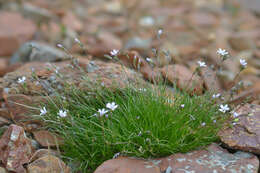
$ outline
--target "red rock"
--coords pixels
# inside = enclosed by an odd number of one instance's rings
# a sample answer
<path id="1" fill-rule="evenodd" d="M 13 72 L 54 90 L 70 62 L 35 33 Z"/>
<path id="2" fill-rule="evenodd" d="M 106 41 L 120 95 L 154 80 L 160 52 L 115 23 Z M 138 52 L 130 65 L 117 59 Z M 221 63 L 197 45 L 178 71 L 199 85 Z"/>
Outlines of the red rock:
<path id="1" fill-rule="evenodd" d="M 106 54 L 109 54 L 111 50 L 116 49 L 121 49 L 123 45 L 122 41 L 115 35 L 111 33 L 103 31 L 102 32 L 98 32 L 95 38 L 89 38 L 87 44 L 85 44 L 89 47 L 87 47 L 87 51 L 92 55 L 100 57 L 103 57 L 105 53 Z"/>
<path id="2" fill-rule="evenodd" d="M 1 46 L 0 52 L 0 56 L 7 56 L 12 54 L 20 45 L 22 43 L 31 39 L 36 31 L 36 27 L 34 23 L 27 19 L 23 18 L 20 14 L 12 12 L 1 12 L 0 15 L 0 48 Z"/>
<path id="3" fill-rule="evenodd" d="M 259 143 L 260 135 L 260 106 L 258 105 L 254 105 L 246 104 L 248 105 L 238 107 L 238 108 L 234 110 L 239 114 L 239 117 L 237 118 L 236 125 L 230 126 L 228 125 L 219 132 L 219 136 L 220 136 L 222 142 L 226 144 L 229 148 L 236 149 L 244 151 L 251 152 L 256 154 L 260 154 L 260 141 Z"/>
<path id="4" fill-rule="evenodd" d="M 51 155 L 47 155 L 49 156 L 44 156 L 40 158 L 29 164 L 27 169 L 28 171 L 28 173 L 63 173 L 69 173 L 71 172 L 69 167 L 65 165 L 65 164 L 63 161 L 56 157 Z"/>
<path id="5" fill-rule="evenodd" d="M 8 59 L 6 58 L 0 58 L 0 77 L 4 75 L 5 73 L 6 75 L 6 69 L 8 65 Z"/>
<path id="6" fill-rule="evenodd" d="M 40 158 L 45 156 L 52 155 L 58 157 L 59 155 L 59 154 L 56 150 L 48 149 L 38 149 L 33 155 L 30 159 L 30 163 Z"/>
<path id="7" fill-rule="evenodd" d="M 83 27 L 83 25 L 79 19 L 71 12 L 67 12 L 65 16 L 62 19 L 62 23 L 67 27 L 73 30 L 78 32 L 82 31 Z"/>
<path id="8" fill-rule="evenodd" d="M 29 160 L 32 155 L 34 151 L 30 140 L 26 137 L 25 132 L 23 128 L 16 125 L 10 125 L 6 132 L 3 135 L 0 140 L 0 159 L 8 171 L 12 171 L 20 173 L 26 173 L 26 170 L 24 169 L 23 164 L 25 164 L 29 162 Z"/>
<path id="9" fill-rule="evenodd" d="M 58 145 L 58 146 L 63 144 L 64 142 L 62 138 L 45 130 L 40 130 L 42 131 L 34 131 L 33 134 L 36 140 L 41 146 L 46 147 L 54 147 Z"/>
<path id="10" fill-rule="evenodd" d="M 126 66 L 132 68 L 133 68 L 140 72 L 146 80 L 153 82 L 159 81 L 163 78 L 162 77 L 159 70 L 156 68 L 157 69 L 152 69 L 152 67 L 142 58 L 138 52 L 134 51 L 130 51 L 128 52 L 124 52 L 118 55 L 119 60 Z"/>
<path id="11" fill-rule="evenodd" d="M 206 88 L 207 89 L 212 92 L 219 93 L 220 93 L 222 89 L 221 88 L 220 84 L 218 80 L 218 76 L 217 78 L 216 73 L 209 68 L 202 68 L 200 71 L 200 73 L 204 81 Z"/>
<path id="12" fill-rule="evenodd" d="M 175 154 L 168 157 L 163 158 L 159 158 L 151 160 L 146 160 L 131 158 L 124 157 L 120 157 L 116 159 L 109 160 L 105 162 L 100 166 L 96 169 L 94 173 L 156 173 L 167 172 L 167 168 L 171 173 L 196 173 L 207 173 L 205 172 L 217 173 L 244 172 L 257 173 L 259 165 L 259 161 L 256 156 L 252 154 L 240 152 L 233 154 L 228 153 L 228 152 L 220 147 L 216 144 L 213 144 L 204 150 L 199 150 L 191 152 L 184 154 Z"/>
<path id="13" fill-rule="evenodd" d="M 161 69 L 161 70 L 163 77 L 173 84 L 176 84 L 178 88 L 192 93 L 201 94 L 203 89 L 203 84 L 202 80 L 197 74 L 193 74 L 187 67 L 180 65 L 170 65 Z"/>

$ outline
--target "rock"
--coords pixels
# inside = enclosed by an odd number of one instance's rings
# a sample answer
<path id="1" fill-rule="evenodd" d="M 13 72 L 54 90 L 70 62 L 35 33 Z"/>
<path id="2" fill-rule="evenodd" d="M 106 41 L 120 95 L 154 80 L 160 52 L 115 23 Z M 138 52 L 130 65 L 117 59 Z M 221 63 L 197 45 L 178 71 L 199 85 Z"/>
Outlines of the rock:
<path id="1" fill-rule="evenodd" d="M 31 142 L 26 136 L 23 128 L 13 124 L 9 126 L 8 130 L 4 133 L 0 140 L 0 159 L 8 171 L 12 171 L 22 173 L 26 173 L 26 171 L 23 166 L 23 164 L 27 164 L 34 151 L 33 146 L 32 148 Z"/>
<path id="2" fill-rule="evenodd" d="M 58 157 L 59 155 L 59 154 L 56 150 L 46 149 L 38 149 L 33 155 L 30 159 L 30 163 L 40 158 L 45 156 L 52 155 Z"/>
<path id="3" fill-rule="evenodd" d="M 260 14 L 260 8 L 259 10 L 260 2 L 257 0 L 251 0 L 247 2 L 242 0 L 238 0 L 238 2 L 243 6 L 241 7 L 245 7 L 259 14 Z"/>
<path id="4" fill-rule="evenodd" d="M 46 62 L 53 62 L 63 60 L 68 58 L 68 55 L 67 55 L 62 51 L 56 48 L 50 46 L 46 44 L 37 42 L 28 42 L 24 44 L 23 44 L 16 53 L 12 56 L 10 60 L 10 64 L 15 64 L 15 63 L 35 61 Z"/>
<path id="5" fill-rule="evenodd" d="M 203 79 L 207 90 L 212 91 L 210 92 L 220 93 L 221 91 L 222 90 L 219 82 L 215 72 L 209 68 L 201 68 L 200 73 Z"/>
<path id="6" fill-rule="evenodd" d="M 227 126 L 220 131 L 219 134 L 221 141 L 225 144 L 230 148 L 250 152 L 257 154 L 260 154 L 260 140 L 259 142 L 260 136 L 260 106 L 258 105 L 254 105 L 246 104 L 248 105 L 238 107 L 235 111 L 240 115 L 237 119 L 236 117 L 235 125 L 231 126 Z"/>
<path id="7" fill-rule="evenodd" d="M 29 40 L 33 38 L 33 36 L 36 31 L 36 27 L 30 20 L 23 18 L 20 14 L 12 12 L 1 12 L 0 15 L 0 48 L 1 46 L 0 52 L 0 56 L 8 56 L 12 54 L 22 43 Z"/>
<path id="8" fill-rule="evenodd" d="M 109 160 L 105 162 L 100 166 L 96 169 L 94 173 L 162 173 L 160 172 L 169 173 L 169 172 L 176 173 L 184 173 L 182 172 L 191 173 L 224 173 L 239 172 L 243 172 L 258 173 L 259 161 L 256 156 L 248 153 L 241 152 L 239 151 L 233 154 L 228 153 L 228 152 L 220 147 L 216 144 L 213 144 L 204 150 L 199 150 L 191 152 L 184 154 L 175 154 L 168 157 L 163 158 L 159 158 L 151 160 L 144 160 L 132 158 L 122 157 L 115 159 Z"/>
<path id="9" fill-rule="evenodd" d="M 34 131 L 33 134 L 36 140 L 41 146 L 46 147 L 55 147 L 63 144 L 64 142 L 62 138 L 45 130 L 40 130 L 42 131 Z"/>
<path id="10" fill-rule="evenodd" d="M 67 167 L 63 161 L 56 157 L 51 155 L 47 155 L 49 156 L 44 156 L 40 158 L 29 164 L 27 169 L 28 173 L 62 173 L 70 173 L 70 169 L 68 166 Z"/>
<path id="11" fill-rule="evenodd" d="M 67 27 L 75 31 L 79 32 L 83 30 L 83 25 L 79 19 L 71 12 L 67 12 L 65 16 L 62 19 L 62 23 Z"/>
<path id="12" fill-rule="evenodd" d="M 194 74 L 186 67 L 182 65 L 168 65 L 170 66 L 166 66 L 161 69 L 161 72 L 164 78 L 168 80 L 172 84 L 176 84 L 177 87 L 183 90 L 187 91 L 191 93 L 201 94 L 203 89 L 203 83 L 201 78 L 196 74 L 192 75 Z"/>
<path id="13" fill-rule="evenodd" d="M 254 44 L 251 39 L 247 38 L 247 36 L 245 35 L 240 35 L 236 34 L 238 35 L 234 35 L 229 38 L 228 37 L 228 41 L 230 45 L 234 50 L 238 51 L 249 50 L 253 48 L 254 48 Z"/>
<path id="14" fill-rule="evenodd" d="M 189 17 L 190 22 L 192 26 L 201 27 L 202 27 L 202 29 L 206 27 L 212 27 L 216 26 L 217 22 L 217 21 L 216 17 L 212 14 L 211 15 L 208 11 L 207 13 L 205 12 L 193 12 L 195 13 L 191 13 Z"/>
<path id="15" fill-rule="evenodd" d="M 6 70 L 8 67 L 8 59 L 6 58 L 0 58 L 0 77 L 4 75 L 5 73 L 6 75 Z"/>
<path id="16" fill-rule="evenodd" d="M 41 8 L 28 3 L 23 3 L 22 10 L 22 12 L 25 17 L 32 18 L 35 22 L 39 23 L 48 22 L 52 19 L 56 17 L 50 12 L 50 11 L 45 8 Z"/>
<path id="17" fill-rule="evenodd" d="M 247 102 L 251 102 L 252 101 L 257 100 L 259 99 L 260 91 L 260 81 L 255 81 L 257 82 L 254 82 L 253 86 L 248 88 L 246 88 L 246 90 L 241 92 L 232 99 L 230 101 L 231 104 L 239 104 L 246 100 Z"/>
<path id="18" fill-rule="evenodd" d="M 155 23 L 155 21 L 153 17 L 151 16 L 146 16 L 142 17 L 139 21 L 139 25 L 145 27 L 150 27 L 154 25 Z"/>
<path id="19" fill-rule="evenodd" d="M 2 167 L 0 167 L 0 173 L 7 173 L 6 169 Z"/>
<path id="20" fill-rule="evenodd" d="M 102 32 L 98 32 L 95 38 L 89 38 L 86 45 L 88 46 L 87 49 L 87 50 L 91 55 L 99 57 L 103 57 L 105 54 L 109 54 L 111 50 L 115 49 L 119 50 L 121 49 L 123 44 L 120 38 L 113 34 L 109 32 L 101 31 Z"/>
<path id="21" fill-rule="evenodd" d="M 135 38 L 130 38 L 127 42 L 124 47 L 126 49 L 139 51 L 143 51 L 149 49 L 151 46 L 151 39 L 143 39 L 139 37 L 133 37 Z"/>
<path id="22" fill-rule="evenodd" d="M 136 69 L 137 71 L 141 71 L 140 72 L 146 80 L 153 82 L 159 81 L 163 78 L 162 77 L 159 70 L 157 68 L 156 70 L 152 69 L 152 67 L 142 58 L 138 52 L 134 51 L 125 51 L 127 52 L 120 53 L 118 56 L 119 59 L 125 66 Z"/>
<path id="23" fill-rule="evenodd" d="M 4 125 L 10 124 L 11 122 L 7 119 L 3 117 L 0 116 L 0 127 Z"/>

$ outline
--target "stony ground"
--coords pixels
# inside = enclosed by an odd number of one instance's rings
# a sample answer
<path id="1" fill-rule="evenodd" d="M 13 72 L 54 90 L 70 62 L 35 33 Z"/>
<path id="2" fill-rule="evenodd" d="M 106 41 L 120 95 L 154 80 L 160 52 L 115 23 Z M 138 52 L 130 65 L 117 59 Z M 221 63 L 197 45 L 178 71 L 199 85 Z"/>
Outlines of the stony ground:
<path id="1" fill-rule="evenodd" d="M 236 112 L 240 115 L 235 125 L 226 127 L 219 133 L 222 143 L 210 145 L 207 149 L 199 150 L 184 154 L 176 154 L 168 157 L 149 160 L 121 157 L 107 161 L 97 169 L 96 173 L 164 173 L 231 172 L 258 172 L 260 148 L 260 96 L 260 19 L 260 5 L 258 0 L 251 0 L 250 3 L 220 0 L 186 0 L 182 1 L 136 0 L 113 0 L 109 1 L 101 0 L 80 0 L 76 1 L 66 0 L 44 0 L 10 1 L 0 0 L 0 135 L 0 173 L 11 172 L 24 173 L 70 172 L 70 168 L 59 159 L 60 154 L 55 148 L 57 144 L 62 144 L 64 140 L 45 130 L 38 130 L 45 125 L 40 121 L 33 120 L 28 116 L 29 108 L 20 105 L 40 103 L 45 99 L 41 95 L 45 94 L 52 95 L 57 88 L 62 90 L 63 82 L 56 77 L 57 73 L 63 74 L 66 80 L 70 83 L 87 90 L 90 85 L 86 85 L 81 81 L 82 72 L 78 67 L 82 67 L 91 80 L 101 80 L 105 86 L 111 86 L 113 80 L 117 80 L 121 88 L 129 82 L 137 80 L 141 83 L 153 83 L 161 79 L 166 79 L 169 83 L 175 83 L 180 89 L 184 89 L 185 84 L 191 77 L 198 60 L 204 60 L 207 64 L 218 65 L 221 61 L 215 51 L 219 48 L 227 49 L 232 56 L 225 64 L 217 78 L 215 72 L 208 68 L 195 75 L 192 79 L 196 89 L 188 92 L 200 94 L 206 90 L 211 90 L 217 93 L 227 91 L 239 70 L 239 59 L 244 58 L 248 63 L 247 67 L 235 81 L 243 81 L 243 85 L 236 94 L 230 104 L 237 105 Z M 120 49 L 122 53 L 118 57 L 128 69 L 124 70 L 121 65 L 105 58 L 103 54 L 107 54 L 114 49 Z M 26 88 L 16 81 L 26 76 Z M 69 60 L 71 55 L 79 58 L 77 63 L 73 63 Z M 75 43 L 75 38 L 79 39 L 84 46 Z M 146 61 L 148 57 L 153 59 L 153 65 Z M 159 29 L 163 30 L 161 37 L 157 38 Z M 154 58 L 154 47 L 157 51 L 158 58 Z M 61 44 L 65 49 L 60 48 L 56 44 Z M 240 104 L 247 99 L 248 104 Z"/>

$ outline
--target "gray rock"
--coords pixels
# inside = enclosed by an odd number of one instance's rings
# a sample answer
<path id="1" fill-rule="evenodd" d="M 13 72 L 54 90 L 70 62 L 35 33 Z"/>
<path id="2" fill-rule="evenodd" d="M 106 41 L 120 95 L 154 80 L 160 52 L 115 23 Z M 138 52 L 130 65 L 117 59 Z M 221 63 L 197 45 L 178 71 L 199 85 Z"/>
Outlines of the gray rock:
<path id="1" fill-rule="evenodd" d="M 57 16 L 55 16 L 49 11 L 47 9 L 41 8 L 38 7 L 30 4 L 23 4 L 22 9 L 22 14 L 26 17 L 32 18 L 35 21 L 39 23 L 40 22 L 46 22 L 50 20 L 51 19 L 55 18 Z"/>
<path id="2" fill-rule="evenodd" d="M 151 45 L 151 39 L 143 39 L 139 37 L 135 37 L 131 39 L 126 43 L 125 48 L 128 49 L 133 49 L 137 48 L 138 49 L 149 49 Z"/>
<path id="3" fill-rule="evenodd" d="M 65 59 L 69 58 L 68 57 L 64 52 L 56 48 L 50 46 L 46 44 L 35 42 L 27 42 L 22 45 L 16 53 L 12 56 L 10 60 L 10 64 L 13 64 L 21 62 L 39 61 L 42 62 L 54 62 L 59 61 Z"/>

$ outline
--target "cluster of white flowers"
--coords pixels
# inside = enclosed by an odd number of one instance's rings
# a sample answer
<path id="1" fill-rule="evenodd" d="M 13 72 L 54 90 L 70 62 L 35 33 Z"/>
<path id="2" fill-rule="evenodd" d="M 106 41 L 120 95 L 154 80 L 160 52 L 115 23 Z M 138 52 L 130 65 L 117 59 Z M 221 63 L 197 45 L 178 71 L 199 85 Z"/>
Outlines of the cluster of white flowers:
<path id="1" fill-rule="evenodd" d="M 24 76 L 20 78 L 18 78 L 17 82 L 21 84 L 25 83 L 26 79 L 26 77 Z"/>
<path id="2" fill-rule="evenodd" d="M 105 115 L 105 117 L 108 117 L 108 114 L 106 114 L 110 111 L 113 111 L 119 106 L 114 103 L 116 102 L 110 102 L 112 103 L 107 103 L 106 106 L 107 109 L 103 108 L 102 109 L 98 109 L 98 114 L 94 114 L 94 116 L 99 117 L 101 117 Z M 107 110 L 108 109 L 110 110 Z"/>
<path id="3" fill-rule="evenodd" d="M 63 118 L 67 116 L 67 112 L 69 111 L 66 110 L 59 110 L 59 112 L 57 114 L 58 116 Z M 40 109 L 40 116 L 46 115 L 48 112 L 46 108 L 47 107 L 44 107 Z"/>
<path id="4" fill-rule="evenodd" d="M 218 98 L 222 95 L 219 93 L 215 94 L 213 94 L 212 97 L 214 99 Z"/>

